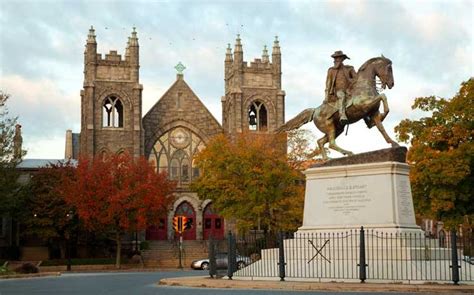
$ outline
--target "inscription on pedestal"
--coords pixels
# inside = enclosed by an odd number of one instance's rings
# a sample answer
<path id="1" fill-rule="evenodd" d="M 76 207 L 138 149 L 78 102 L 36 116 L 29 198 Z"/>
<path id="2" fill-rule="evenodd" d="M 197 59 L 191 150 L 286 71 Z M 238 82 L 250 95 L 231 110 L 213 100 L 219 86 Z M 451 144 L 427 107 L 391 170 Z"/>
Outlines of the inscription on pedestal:
<path id="1" fill-rule="evenodd" d="M 326 188 L 326 192 L 327 198 L 323 203 L 326 205 L 328 210 L 335 213 L 342 213 L 346 215 L 349 214 L 355 213 L 367 207 L 367 204 L 371 202 L 371 199 L 368 195 L 367 189 L 367 185 L 342 185 L 330 186 Z"/>
<path id="2" fill-rule="evenodd" d="M 399 215 L 402 221 L 411 221 L 412 217 L 414 216 L 412 200 L 411 190 L 409 181 L 407 176 L 407 178 L 399 178 L 398 181 L 398 193 Z"/>

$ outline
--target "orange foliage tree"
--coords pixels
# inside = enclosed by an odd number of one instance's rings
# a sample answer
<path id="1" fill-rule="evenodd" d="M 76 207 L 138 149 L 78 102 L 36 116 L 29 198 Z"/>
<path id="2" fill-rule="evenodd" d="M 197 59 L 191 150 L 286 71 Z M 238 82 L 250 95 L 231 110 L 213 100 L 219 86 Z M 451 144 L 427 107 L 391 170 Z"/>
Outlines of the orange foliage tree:
<path id="1" fill-rule="evenodd" d="M 288 164 L 286 156 L 286 135 L 271 135 L 248 133 L 240 134 L 233 142 L 223 135 L 216 136 L 196 158 L 196 164 L 202 172 L 200 177 L 191 184 L 192 188 L 197 191 L 201 198 L 211 199 L 214 207 L 225 217 L 236 220 L 238 228 L 243 231 L 258 227 L 266 231 L 293 230 L 301 226 L 304 196 L 304 188 L 301 184 L 302 177 L 299 172 Z"/>
<path id="2" fill-rule="evenodd" d="M 169 181 L 165 173 L 157 174 L 154 167 L 149 164 L 144 158 L 135 159 L 128 154 L 112 155 L 102 158 L 97 157 L 93 159 L 81 158 L 72 177 L 66 177 L 60 186 L 59 190 L 67 203 L 75 208 L 79 218 L 89 230 L 99 231 L 111 234 L 111 238 L 115 241 L 117 246 L 116 259 L 116 267 L 120 268 L 121 243 L 123 234 L 139 230 L 144 230 L 148 225 L 156 223 L 160 215 L 165 213 L 167 208 L 172 200 L 172 193 L 175 187 L 174 183 Z"/>
<path id="3" fill-rule="evenodd" d="M 419 214 L 438 220 L 443 220 L 448 227 L 453 227 L 466 221 L 472 225 L 474 224 L 474 125 L 474 80 L 472 77 L 469 81 L 462 83 L 460 90 L 452 99 L 445 99 L 432 96 L 416 98 L 412 108 L 422 110 L 431 114 L 418 120 L 404 119 L 395 129 L 400 140 L 411 143 L 407 157 L 412 167 L 410 175 L 415 206 Z"/>

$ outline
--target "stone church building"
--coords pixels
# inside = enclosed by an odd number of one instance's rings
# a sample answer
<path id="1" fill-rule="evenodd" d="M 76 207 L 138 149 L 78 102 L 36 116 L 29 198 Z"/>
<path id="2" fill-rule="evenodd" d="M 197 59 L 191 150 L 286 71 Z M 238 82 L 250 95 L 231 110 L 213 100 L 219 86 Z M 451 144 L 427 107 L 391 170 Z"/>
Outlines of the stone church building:
<path id="1" fill-rule="evenodd" d="M 97 52 L 97 44 L 94 29 L 90 28 L 84 54 L 84 81 L 81 93 L 81 127 L 80 134 L 74 134 L 68 131 L 66 135 L 66 158 L 76 158 L 80 155 L 96 156 L 106 153 L 120 153 L 126 151 L 137 157 L 144 156 L 154 165 L 159 172 L 166 171 L 170 178 L 177 181 L 175 200 L 167 215 L 161 218 L 159 224 L 149 227 L 146 233 L 146 240 L 165 240 L 175 238 L 171 224 L 174 216 L 183 215 L 193 220 L 192 229 L 184 232 L 184 239 L 191 240 L 207 239 L 211 234 L 218 237 L 223 235 L 228 224 L 212 207 L 210 200 L 201 200 L 196 193 L 189 189 L 189 185 L 200 173 L 194 162 L 195 155 L 206 146 L 213 136 L 223 133 L 230 137 L 245 130 L 251 130 L 255 132 L 271 132 L 284 123 L 285 92 L 281 88 L 281 55 L 278 38 L 275 38 L 270 59 L 266 46 L 261 57 L 249 63 L 244 61 L 241 39 L 237 36 L 233 53 L 229 43 L 225 56 L 225 85 L 224 94 L 221 99 L 222 107 L 222 126 L 213 116 L 195 93 L 186 82 L 179 68 L 176 80 L 147 113 L 142 115 L 142 92 L 144 87 L 140 82 L 140 73 L 139 44 L 137 34 L 134 29 L 128 40 L 124 57 L 112 50 L 104 56 Z"/>

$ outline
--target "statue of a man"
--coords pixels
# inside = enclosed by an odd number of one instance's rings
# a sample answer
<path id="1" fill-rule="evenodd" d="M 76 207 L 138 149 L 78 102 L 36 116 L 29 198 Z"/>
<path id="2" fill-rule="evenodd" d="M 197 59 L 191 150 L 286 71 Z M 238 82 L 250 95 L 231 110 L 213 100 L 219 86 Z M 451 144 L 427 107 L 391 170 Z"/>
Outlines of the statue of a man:
<path id="1" fill-rule="evenodd" d="M 351 84 L 356 78 L 356 73 L 353 66 L 345 65 L 342 62 L 346 59 L 351 59 L 341 51 L 337 51 L 330 56 L 334 58 L 334 66 L 328 69 L 326 84 L 325 97 L 324 103 L 331 102 L 337 102 L 339 110 L 340 120 L 341 123 L 345 124 L 348 122 L 345 110 L 346 98 L 348 95 L 348 89 Z"/>

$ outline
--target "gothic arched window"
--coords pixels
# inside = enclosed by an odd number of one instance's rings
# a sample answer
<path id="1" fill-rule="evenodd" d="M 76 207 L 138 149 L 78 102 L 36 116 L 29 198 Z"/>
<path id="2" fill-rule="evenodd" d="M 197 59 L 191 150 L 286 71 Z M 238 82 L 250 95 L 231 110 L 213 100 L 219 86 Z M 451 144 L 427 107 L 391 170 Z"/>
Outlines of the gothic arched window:
<path id="1" fill-rule="evenodd" d="M 204 143 L 200 137 L 187 128 L 181 127 L 177 127 L 164 134 L 157 140 L 149 157 L 149 160 L 154 166 L 156 162 L 158 172 L 167 172 L 170 179 L 177 180 L 178 186 L 187 185 L 193 180 L 200 176 L 200 170 L 195 165 L 194 156 L 205 147 Z"/>
<path id="2" fill-rule="evenodd" d="M 105 99 L 103 106 L 103 127 L 123 127 L 123 105 L 120 99 L 114 96 L 110 96 Z"/>
<path id="3" fill-rule="evenodd" d="M 249 127 L 250 130 L 261 131 L 266 131 L 267 129 L 267 111 L 265 105 L 261 102 L 257 100 L 251 103 L 248 111 Z"/>

